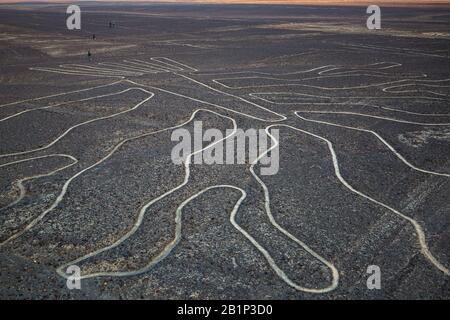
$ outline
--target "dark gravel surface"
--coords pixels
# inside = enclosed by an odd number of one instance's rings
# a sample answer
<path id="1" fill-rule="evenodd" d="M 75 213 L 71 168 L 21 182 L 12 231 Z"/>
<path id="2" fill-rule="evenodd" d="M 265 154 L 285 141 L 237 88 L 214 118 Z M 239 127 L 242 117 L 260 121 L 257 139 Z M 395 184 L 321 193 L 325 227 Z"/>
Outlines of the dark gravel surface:
<path id="1" fill-rule="evenodd" d="M 82 30 L 66 30 L 64 5 L 0 5 L 0 120 L 0 159 L 0 298 L 7 299 L 450 299 L 450 119 L 449 8 L 383 8 L 381 31 L 367 31 L 365 8 L 351 7 L 176 5 L 116 5 L 82 4 Z M 173 163 L 170 157 L 176 142 L 170 139 L 176 125 L 193 135 L 195 121 L 202 121 L 203 130 L 216 129 L 223 135 L 234 126 L 231 117 L 241 129 L 264 129 L 270 125 L 279 130 L 279 171 L 274 175 L 260 176 L 260 164 L 254 168 L 261 181 L 252 175 L 248 158 L 244 164 L 192 164 L 186 185 L 184 167 Z M 116 246 L 77 262 L 84 275 L 106 272 L 111 274 L 83 279 L 81 290 L 70 290 L 55 269 L 116 242 Z M 375 264 L 381 269 L 381 290 L 367 290 L 367 267 Z M 307 250 L 311 250 L 337 269 L 340 283 L 328 292 L 311 293 L 303 289 L 324 289 L 334 280 L 330 268 Z M 180 68 L 175 72 L 142 72 L 143 66 L 122 61 L 137 59 L 166 68 Z M 180 211 L 181 233 L 176 233 L 177 208 L 197 193 Z M 268 189 L 273 220 L 269 218 L 262 181 Z M 428 249 L 424 248 L 412 221 L 421 227 Z M 246 193 L 233 222 L 231 214 L 242 193 Z M 19 183 L 23 179 L 24 197 L 12 206 L 7 206 L 20 196 Z M 141 274 L 117 274 L 149 267 Z M 285 279 L 274 271 L 274 265 L 285 273 Z M 89 48 L 93 54 L 91 62 L 85 57 Z M 217 185 L 228 185 L 202 192 L 205 188 Z M 182 185 L 158 201 L 151 201 Z M 166 65 L 154 57 L 167 57 Z M 109 20 L 116 23 L 116 28 L 108 28 Z M 138 220 L 139 228 L 128 236 Z M 270 264 L 260 249 L 270 255 Z M 120 67 L 101 65 L 116 62 Z M 144 216 L 139 214 L 148 203 Z"/>

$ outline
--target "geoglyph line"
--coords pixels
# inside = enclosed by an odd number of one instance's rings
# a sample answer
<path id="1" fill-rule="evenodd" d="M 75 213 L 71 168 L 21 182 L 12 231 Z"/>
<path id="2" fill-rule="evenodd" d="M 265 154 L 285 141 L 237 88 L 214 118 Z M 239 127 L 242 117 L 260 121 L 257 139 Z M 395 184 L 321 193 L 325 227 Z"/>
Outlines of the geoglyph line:
<path id="1" fill-rule="evenodd" d="M 326 105 L 331 106 L 335 105 L 354 106 L 365 106 L 373 108 L 382 109 L 394 112 L 402 113 L 421 116 L 440 117 L 449 117 L 450 113 L 446 114 L 438 113 L 422 113 L 403 110 L 382 106 L 374 105 L 369 103 L 361 102 L 350 102 L 351 100 L 370 99 L 375 99 L 378 97 L 332 97 L 307 94 L 291 92 L 259 92 L 255 93 L 248 93 L 249 96 L 271 104 L 280 105 Z M 306 97 L 310 99 L 314 98 L 323 99 L 330 101 L 333 99 L 341 99 L 346 101 L 344 102 L 278 102 L 261 97 L 261 95 L 287 95 L 287 94 L 291 95 L 302 96 Z M 424 97 L 397 97 L 385 97 L 385 99 L 421 99 Z M 429 99 L 436 100 L 444 100 L 446 99 L 426 97 Z"/>
<path id="2" fill-rule="evenodd" d="M 38 67 L 30 68 L 30 70 L 34 70 L 51 72 L 70 75 L 81 75 L 101 77 L 119 77 L 123 78 L 127 76 L 142 76 L 148 74 L 155 74 L 161 72 L 170 72 L 197 71 L 197 69 L 187 65 L 165 57 L 154 57 L 149 59 L 154 62 L 147 62 L 136 59 L 122 60 L 122 63 L 112 62 L 99 62 L 96 66 L 77 64 L 73 64 L 61 65 L 57 68 L 47 67 Z"/>
<path id="3" fill-rule="evenodd" d="M 450 272 L 449 269 L 439 262 L 430 251 L 428 247 L 425 234 L 422 228 L 418 222 L 395 209 L 367 195 L 351 186 L 342 176 L 340 172 L 340 166 L 332 142 L 322 136 L 314 134 L 305 130 L 284 124 L 276 124 L 268 126 L 267 130 L 276 126 L 289 128 L 306 134 L 326 143 L 331 156 L 335 174 L 339 181 L 348 189 L 352 192 L 386 209 L 407 221 L 414 227 L 421 250 L 422 255 L 434 265 L 438 269 L 443 272 L 446 276 L 450 276 Z"/>
<path id="4" fill-rule="evenodd" d="M 381 90 L 385 92 L 396 93 L 423 92 L 427 92 L 435 95 L 447 97 L 447 95 L 432 91 L 426 90 L 411 90 L 395 91 L 389 89 L 406 86 L 417 85 L 418 80 L 413 78 L 396 80 L 365 85 L 350 86 L 344 87 L 326 87 L 314 85 L 310 85 L 301 83 L 293 83 L 291 82 L 328 78 L 334 78 L 343 77 L 338 75 L 339 76 L 325 76 L 295 80 L 290 80 L 267 77 L 249 77 L 253 79 L 264 79 L 268 80 L 285 81 L 285 83 L 269 84 L 264 85 L 262 84 L 243 86 L 230 86 L 220 81 L 227 80 L 241 80 L 246 78 L 227 78 L 213 79 L 212 82 L 228 89 L 248 89 L 255 88 L 278 87 L 286 87 L 295 86 L 316 89 L 327 91 L 336 91 L 340 90 L 343 91 L 348 90 L 365 89 L 375 87 L 382 87 Z M 367 74 L 351 74 L 351 76 L 368 76 Z M 433 87 L 446 88 L 449 86 L 434 86 Z M 441 82 L 447 81 L 450 79 L 442 79 Z M 426 84 L 421 84 L 419 85 L 426 86 Z M 410 83 L 405 84 L 408 80 Z M 375 75 L 368 75 L 371 76 Z"/>
<path id="5" fill-rule="evenodd" d="M 44 174 L 39 174 L 23 178 L 20 179 L 14 182 L 15 186 L 19 189 L 19 196 L 13 201 L 6 206 L 0 207 L 0 211 L 5 210 L 19 203 L 24 197 L 26 193 L 26 190 L 23 183 L 27 181 L 44 177 L 48 177 L 53 175 L 70 167 L 78 163 L 78 160 L 74 157 L 70 155 L 66 154 L 52 154 L 20 160 L 0 165 L 0 168 L 30 161 L 47 158 L 54 157 L 61 157 L 69 159 L 73 161 L 69 164 Z"/>
<path id="6" fill-rule="evenodd" d="M 50 212 L 59 205 L 59 204 L 63 199 L 71 182 L 79 176 L 97 166 L 102 163 L 109 158 L 123 145 L 131 141 L 144 137 L 166 131 L 178 128 L 190 122 L 199 110 L 205 110 L 209 112 L 209 110 L 205 109 L 196 110 L 188 121 L 176 126 L 145 133 L 134 137 L 125 139 L 120 142 L 105 156 L 95 163 L 81 170 L 67 180 L 63 186 L 62 190 L 55 201 L 48 209 L 43 212 L 23 229 L 15 234 L 4 241 L 0 243 L 0 247 L 1 247 L 15 239 L 36 225 L 40 221 Z"/>
<path id="7" fill-rule="evenodd" d="M 275 220 L 270 211 L 270 199 L 266 196 L 266 211 L 270 221 L 273 226 L 289 238 L 294 241 L 310 254 L 331 269 L 333 278 L 331 286 L 321 289 L 306 288 L 299 285 L 289 279 L 282 269 L 278 267 L 271 255 L 252 237 L 236 223 L 235 218 L 237 212 L 246 195 L 244 190 L 235 186 L 227 185 L 217 185 L 208 187 L 186 199 L 176 210 L 175 224 L 176 223 L 174 239 L 166 245 L 164 249 L 145 266 L 137 270 L 117 272 L 101 272 L 84 275 L 80 279 L 104 276 L 128 276 L 140 274 L 148 271 L 154 266 L 168 256 L 173 249 L 178 243 L 181 237 L 181 216 L 183 207 L 200 195 L 209 190 L 216 188 L 232 188 L 240 191 L 242 195 L 234 207 L 230 217 L 230 221 L 236 229 L 242 233 L 264 256 L 272 268 L 280 278 L 296 290 L 313 293 L 324 293 L 335 289 L 338 283 L 339 276 L 337 270 L 334 266 L 311 249 L 305 244 L 280 226 Z M 120 245 L 135 233 L 141 225 L 146 212 L 149 207 L 184 186 L 189 182 L 190 172 L 190 164 L 192 156 L 209 148 L 218 143 L 231 137 L 236 133 L 237 125 L 234 119 L 206 109 L 204 109 L 221 117 L 229 119 L 233 122 L 233 132 L 229 134 L 225 137 L 207 146 L 188 155 L 184 164 L 185 170 L 185 177 L 183 183 L 150 201 L 141 209 L 137 220 L 129 232 L 112 244 L 85 255 L 58 268 L 57 271 L 63 278 L 68 276 L 63 272 L 67 266 L 76 264 L 87 259 L 114 248 Z M 255 177 L 259 179 L 252 169 L 251 170 Z M 268 192 L 264 184 L 260 184 L 266 189 L 264 190 Z"/>
<path id="8" fill-rule="evenodd" d="M 123 81 L 121 80 L 103 85 L 96 86 L 88 88 L 77 90 L 65 92 L 57 94 L 49 95 L 36 98 L 32 98 L 9 103 L 0 105 L 0 107 L 4 107 L 14 105 L 21 103 L 33 101 L 36 101 L 49 98 L 57 97 L 70 94 L 75 93 L 83 92 L 105 87 L 114 85 L 119 83 Z"/>
<path id="9" fill-rule="evenodd" d="M 1 245 L 8 242 L 12 240 L 27 230 L 28 230 L 44 217 L 42 214 L 29 225 L 19 234 L 16 234 L 12 237 L 8 239 L 3 243 Z M 227 108 L 222 106 L 217 106 L 230 111 L 232 111 L 243 115 L 253 117 L 240 112 L 238 112 Z M 274 269 L 276 270 L 276 271 L 279 276 L 283 274 L 285 274 L 278 267 Z M 258 249 L 263 253 L 267 259 L 268 255 L 267 251 L 263 250 L 261 250 L 262 247 Z M 55 202 L 59 203 L 62 199 L 61 193 L 60 195 Z M 64 194 L 67 188 L 67 181 L 64 187 L 63 188 L 63 192 Z M 318 289 L 311 289 L 303 288 L 306 290 L 312 290 L 311 292 L 315 291 Z M 269 263 L 273 264 L 273 259 L 268 259 Z M 289 279 L 288 283 L 290 282 L 291 286 L 293 284 Z M 303 287 L 296 285 L 298 289 Z M 44 212 L 44 214 L 48 214 L 48 210 L 47 212 Z M 263 108 L 267 111 L 271 111 L 270 110 Z M 199 100 L 194 98 L 195 100 L 200 101 L 202 100 Z M 53 205 L 50 209 L 51 210 L 53 209 Z M 71 180 L 72 179 L 69 179 L 69 184 Z M 319 289 L 320 292 L 322 290 L 320 289 Z"/>
<path id="10" fill-rule="evenodd" d="M 342 66 L 336 65 L 323 65 L 325 66 L 316 67 L 309 69 L 299 71 L 283 73 L 275 73 L 255 71 L 243 71 L 229 72 L 225 72 L 217 73 L 219 72 L 201 73 L 197 72 L 196 75 L 202 76 L 219 75 L 232 75 L 245 74 L 258 75 L 281 76 L 285 76 L 303 74 L 309 73 L 317 71 L 318 75 L 328 72 L 345 68 L 349 69 L 349 67 Z M 403 66 L 401 63 L 393 62 L 378 62 L 376 63 L 366 65 L 350 67 L 359 70 L 367 70 L 375 72 L 380 72 L 376 70 L 384 70 L 390 68 Z M 371 69 L 365 67 L 369 66 L 373 66 L 382 65 L 387 63 L 387 67 L 382 67 Z M 353 69 L 349 71 L 354 71 Z"/>
<path id="11" fill-rule="evenodd" d="M 307 111 L 299 110 L 295 112 L 303 113 L 307 112 L 305 113 L 330 114 L 335 114 L 348 115 L 378 119 L 394 122 L 409 124 L 424 126 L 450 126 L 450 123 L 435 123 L 417 122 L 391 118 L 381 116 L 364 114 L 360 113 L 343 111 Z"/>
<path id="12" fill-rule="evenodd" d="M 31 153 L 43 150 L 48 149 L 68 134 L 73 130 L 77 128 L 85 125 L 91 123 L 116 117 L 127 113 L 135 110 L 152 98 L 154 94 L 148 91 L 141 88 L 136 87 L 132 87 L 125 90 L 120 93 L 124 93 L 133 90 L 138 90 L 150 94 L 150 96 L 137 104 L 133 107 L 129 109 L 109 115 L 88 120 L 77 124 L 67 129 L 60 135 L 52 141 L 46 145 L 38 148 L 22 151 L 5 154 L 0 154 L 0 158 L 15 156 Z"/>
<path id="13" fill-rule="evenodd" d="M 304 121 L 322 124 L 353 130 L 363 132 L 369 133 L 373 135 L 382 143 L 399 159 L 405 164 L 412 169 L 420 172 L 435 175 L 441 176 L 450 177 L 450 174 L 445 173 L 441 173 L 433 171 L 422 169 L 415 166 L 408 161 L 391 145 L 377 133 L 375 131 L 348 126 L 341 125 L 329 122 L 321 121 L 319 120 L 309 119 L 301 116 L 297 113 L 322 113 L 320 112 L 298 111 L 294 111 L 295 115 Z M 331 112 L 323 112 L 326 113 L 333 113 Z"/>
<path id="14" fill-rule="evenodd" d="M 86 98 L 59 103 L 42 107 L 40 107 L 29 109 L 24 110 L 8 116 L 4 118 L 0 119 L 0 122 L 2 122 L 30 112 L 41 110 L 43 110 L 50 109 L 55 107 L 64 106 L 78 102 L 83 102 L 111 96 L 118 95 L 122 94 L 130 90 L 128 89 L 120 91 L 106 94 L 94 96 Z"/>
<path id="15" fill-rule="evenodd" d="M 269 103 L 276 104 L 301 104 L 301 102 L 285 102 L 287 103 L 279 102 L 275 102 L 275 101 L 260 97 L 262 95 L 270 95 L 274 96 L 278 95 L 282 95 L 288 96 L 286 95 L 302 96 L 315 97 L 323 99 L 344 99 L 349 100 L 358 99 L 356 100 L 365 99 L 416 99 L 431 100 L 444 101 L 448 101 L 448 99 L 438 97 L 416 96 L 390 96 L 386 97 L 364 96 L 355 96 L 351 97 L 341 96 L 324 96 L 309 94 L 293 92 L 254 92 L 249 94 L 249 96 L 262 100 Z M 310 103 L 313 104 L 319 104 L 317 103 Z"/>
<path id="16" fill-rule="evenodd" d="M 141 104 L 154 97 L 152 93 L 140 87 L 144 87 L 181 97 L 250 118 L 254 120 L 270 122 L 279 122 L 288 119 L 285 115 L 276 112 L 236 95 L 219 90 L 179 72 L 199 72 L 194 68 L 166 57 L 149 58 L 154 62 L 147 62 L 136 59 L 123 60 L 124 64 L 110 63 L 102 63 L 98 65 L 108 65 L 108 68 L 79 65 L 61 65 L 60 69 L 46 68 L 31 68 L 29 69 L 75 75 L 110 77 L 119 77 L 123 79 L 112 83 L 127 82 L 137 86 L 126 90 L 141 90 L 152 95 L 137 105 Z M 355 189 L 341 176 L 337 157 L 332 143 L 325 138 L 302 129 L 283 124 L 271 124 L 264 129 L 271 138 L 274 145 L 258 157 L 251 165 L 249 170 L 264 192 L 265 211 L 272 226 L 323 264 L 331 271 L 332 279 L 331 284 L 324 288 L 305 288 L 292 281 L 276 263 L 267 250 L 258 243 L 255 239 L 236 223 L 235 217 L 247 194 L 244 189 L 231 185 L 218 185 L 210 186 L 185 199 L 176 210 L 175 219 L 175 236 L 158 255 L 142 268 L 130 271 L 102 272 L 83 275 L 82 279 L 101 276 L 127 276 L 139 274 L 147 271 L 167 257 L 181 239 L 181 220 L 183 207 L 201 195 L 213 189 L 230 189 L 239 191 L 241 195 L 230 214 L 230 221 L 237 230 L 246 237 L 265 258 L 270 266 L 283 281 L 296 290 L 314 293 L 322 293 L 334 290 L 339 283 L 339 273 L 335 266 L 285 229 L 281 227 L 272 215 L 269 190 L 261 178 L 255 173 L 254 168 L 262 157 L 278 146 L 279 142 L 270 133 L 270 129 L 276 126 L 285 127 L 304 133 L 326 143 L 330 152 L 336 177 L 350 191 L 384 208 L 406 220 L 414 227 L 422 253 L 434 266 L 450 277 L 450 271 L 436 259 L 429 250 L 424 231 L 418 222 L 389 206 Z M 87 254 L 58 268 L 57 273 L 66 278 L 64 268 L 69 265 L 78 263 L 122 244 L 138 230 L 149 207 L 188 184 L 190 176 L 190 160 L 193 155 L 231 137 L 236 133 L 237 127 L 235 119 L 208 109 L 196 109 L 188 120 L 181 124 L 147 133 L 123 140 L 114 147 L 108 154 L 92 165 L 78 172 L 66 181 L 59 195 L 53 204 L 25 227 L 1 243 L 0 248 L 32 228 L 61 203 L 72 181 L 81 175 L 104 162 L 126 143 L 146 136 L 178 128 L 192 121 L 199 110 L 208 112 L 233 121 L 233 132 L 224 138 L 190 154 L 184 163 L 185 177 L 182 183 L 147 203 L 140 211 L 136 221 L 127 234 L 110 245 Z M 265 119 L 192 97 L 158 87 L 143 85 L 124 78 L 130 75 L 141 75 L 157 72 L 168 72 L 197 84 L 202 87 L 233 98 L 275 115 L 278 119 Z M 362 67 L 341 71 L 340 66 L 324 66 L 302 71 L 277 75 L 291 75 L 318 71 L 319 77 L 302 79 L 307 80 L 340 76 L 356 76 L 361 72 L 372 72 L 371 76 L 384 76 L 382 70 L 402 66 L 398 63 L 379 62 L 368 66 L 377 66 L 366 70 Z M 307 87 L 326 90 L 347 90 L 383 86 L 382 91 L 395 93 L 416 92 L 423 92 L 422 90 L 390 91 L 394 88 L 411 86 L 419 84 L 426 87 L 447 88 L 438 84 L 450 80 L 420 80 L 411 78 L 369 85 L 338 88 L 331 88 L 298 84 L 281 84 L 277 86 L 301 85 Z M 412 165 L 381 137 L 375 131 L 350 127 L 304 118 L 296 113 L 310 111 L 296 111 L 295 115 L 303 120 L 361 131 L 373 134 L 395 154 L 404 163 L 413 169 L 425 173 L 449 177 L 450 175 L 421 169 Z M 407 121 L 378 116 L 347 112 L 340 112 L 345 115 L 366 116 L 391 121 L 423 125 L 437 125 L 444 126 L 450 124 L 433 124 Z M 30 161 L 44 157 L 57 156 L 49 155 L 7 163 L 0 167 L 24 161 Z M 43 97 L 5 104 L 9 105 L 46 98 Z M 434 97 L 422 97 L 426 99 L 441 100 L 447 99 Z M 64 169 L 64 167 L 43 175 L 50 175 Z M 448 96 L 441 93 L 426 91 L 439 96 Z M 271 102 L 254 94 L 249 94 L 264 101 Z M 216 80 L 222 79 L 212 79 L 214 83 L 227 87 Z M 271 75 L 275 74 L 252 72 L 252 74 Z M 249 72 L 223 73 L 226 74 L 236 74 Z M 102 118 L 108 119 L 121 113 Z M 25 153 L 43 150 L 39 148 Z M 66 155 L 59 155 L 70 157 L 76 162 L 76 158 Z M 415 97 L 392 97 L 396 98 L 417 98 Z M 60 96 L 64 93 L 47 97 Z M 57 140 L 46 147 L 51 147 Z M 238 89 L 233 86 L 228 89 Z M 39 176 L 24 178 L 31 179 Z M 314 98 L 318 96 L 306 95 Z M 445 113 L 438 116 L 447 116 Z M 405 113 L 417 114 L 406 111 Z M 93 88 L 80 90 L 92 90 Z"/>

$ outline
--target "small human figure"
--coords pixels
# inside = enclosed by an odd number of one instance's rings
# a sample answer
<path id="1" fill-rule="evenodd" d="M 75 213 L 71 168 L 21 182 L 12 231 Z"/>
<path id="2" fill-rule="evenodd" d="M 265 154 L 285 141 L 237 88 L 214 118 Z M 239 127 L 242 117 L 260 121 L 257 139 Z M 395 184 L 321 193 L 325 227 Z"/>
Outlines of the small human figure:
<path id="1" fill-rule="evenodd" d="M 90 51 L 90 50 L 89 48 L 87 53 L 89 61 L 91 61 L 91 57 L 92 55 Z"/>
<path id="2" fill-rule="evenodd" d="M 109 28 L 112 28 L 112 22 L 109 22 Z"/>
<path id="3" fill-rule="evenodd" d="M 94 40 L 96 39 L 96 35 L 94 33 L 92 36 L 93 41 Z"/>

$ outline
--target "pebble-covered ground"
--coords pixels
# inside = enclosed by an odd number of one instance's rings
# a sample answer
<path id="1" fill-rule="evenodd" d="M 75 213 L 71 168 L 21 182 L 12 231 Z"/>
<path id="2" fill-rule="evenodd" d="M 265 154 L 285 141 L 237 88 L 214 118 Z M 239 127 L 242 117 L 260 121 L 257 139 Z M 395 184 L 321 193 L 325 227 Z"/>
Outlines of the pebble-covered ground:
<path id="1" fill-rule="evenodd" d="M 449 8 L 382 8 L 382 30 L 367 30 L 365 7 L 143 4 L 127 5 L 81 4 L 82 26 L 78 32 L 66 29 L 66 7 L 59 5 L 1 5 L 0 15 L 0 299 L 450 299 L 450 59 Z M 192 160 L 192 164 L 174 164 L 171 155 L 178 142 L 173 135 L 182 132 L 193 136 L 199 124 L 221 136 L 190 146 L 200 157 L 214 148 L 226 155 L 234 150 L 225 146 L 237 129 L 269 131 L 273 138 L 269 165 L 245 158 L 244 163 L 209 164 Z M 81 289 L 68 290 L 65 271 L 72 264 L 81 269 Z M 372 274 L 370 265 L 381 271 L 380 289 L 368 289 Z M 275 174 L 262 174 L 270 164 Z"/>

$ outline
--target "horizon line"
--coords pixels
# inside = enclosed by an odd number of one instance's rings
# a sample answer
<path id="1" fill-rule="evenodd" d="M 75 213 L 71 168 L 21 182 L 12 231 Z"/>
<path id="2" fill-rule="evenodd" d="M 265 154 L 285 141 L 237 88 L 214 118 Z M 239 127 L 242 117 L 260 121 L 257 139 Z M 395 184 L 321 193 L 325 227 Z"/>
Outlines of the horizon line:
<path id="1" fill-rule="evenodd" d="M 429 1 L 425 0 L 361 0 L 345 0 L 341 1 L 333 0 L 180 0 L 126 0 L 44 0 L 0 0 L 0 5 L 31 4 L 55 4 L 78 3 L 93 3 L 97 2 L 106 3 L 147 3 L 194 4 L 247 4 L 288 5 L 315 5 L 319 6 L 326 5 L 342 6 L 363 5 L 367 5 L 376 4 L 386 6 L 422 6 L 445 5 L 450 5 L 450 0 L 433 0 Z"/>

